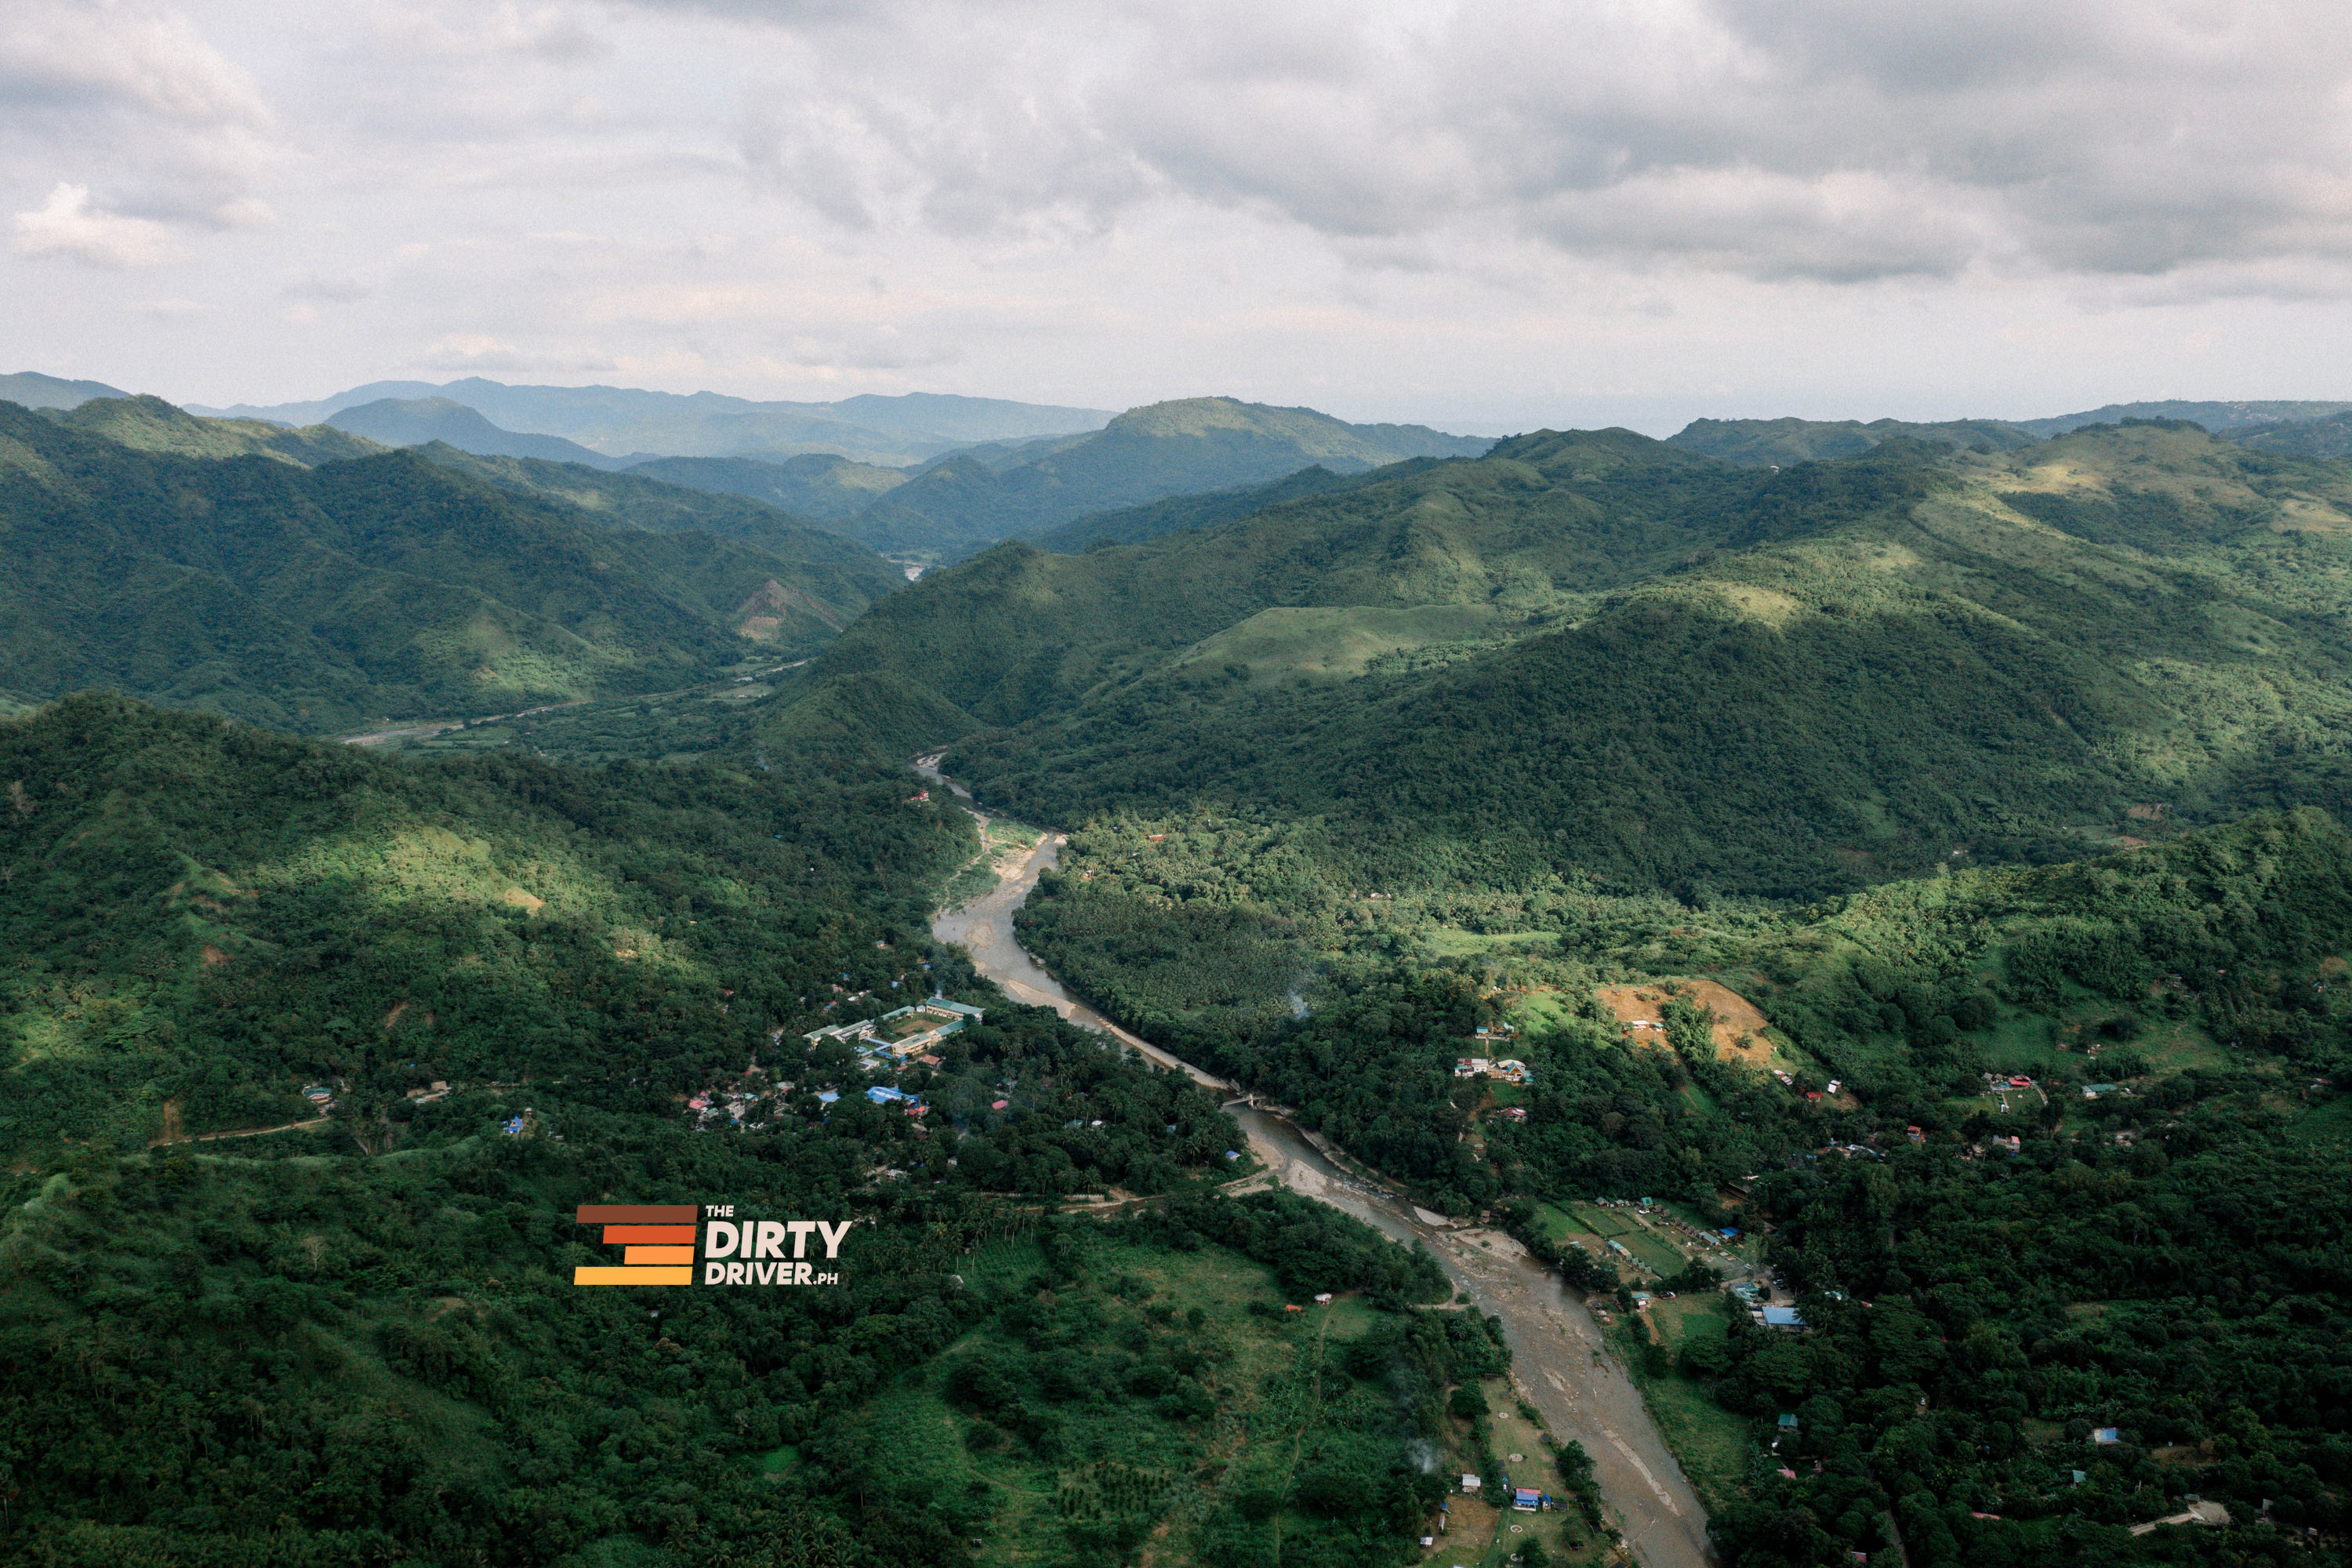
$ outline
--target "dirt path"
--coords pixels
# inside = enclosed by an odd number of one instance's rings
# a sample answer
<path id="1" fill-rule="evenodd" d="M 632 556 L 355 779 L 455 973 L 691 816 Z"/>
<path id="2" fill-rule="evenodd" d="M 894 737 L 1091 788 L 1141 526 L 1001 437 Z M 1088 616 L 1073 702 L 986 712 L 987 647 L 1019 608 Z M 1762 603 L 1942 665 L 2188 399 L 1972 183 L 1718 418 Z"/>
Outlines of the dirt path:
<path id="1" fill-rule="evenodd" d="M 157 1147 L 172 1143 L 246 1138 L 329 1125 L 333 1119 L 323 1116 L 272 1127 L 221 1131 L 191 1136 L 164 1137 L 152 1141 L 148 1147 Z"/>
<path id="2" fill-rule="evenodd" d="M 1652 1568 L 1703 1568 L 1711 1563 L 1704 1509 L 1651 1420 L 1634 1384 L 1606 1351 L 1606 1341 L 1580 1299 L 1501 1233 L 1455 1229 L 1435 1215 L 1423 1216 L 1401 1196 L 1350 1173 L 1313 1147 L 1303 1131 L 1279 1116 L 1245 1105 L 1232 1109 L 1264 1171 L 1245 1181 L 1275 1183 L 1356 1216 L 1401 1242 L 1425 1246 L 1480 1311 L 1500 1317 L 1514 1357 L 1513 1380 L 1556 1436 L 1579 1440 L 1593 1459 L 1595 1479 L 1636 1561 Z M 1062 837 L 1049 832 L 994 891 L 934 919 L 936 938 L 967 949 L 980 973 L 1018 1001 L 1050 1007 L 1077 1026 L 1110 1035 L 1150 1059 L 1221 1091 L 1234 1087 L 1112 1025 L 1076 1001 L 1013 939 L 1013 918 L 1043 871 L 1055 864 Z M 937 771 L 937 754 L 918 759 L 918 770 L 969 803 L 971 796 Z"/>

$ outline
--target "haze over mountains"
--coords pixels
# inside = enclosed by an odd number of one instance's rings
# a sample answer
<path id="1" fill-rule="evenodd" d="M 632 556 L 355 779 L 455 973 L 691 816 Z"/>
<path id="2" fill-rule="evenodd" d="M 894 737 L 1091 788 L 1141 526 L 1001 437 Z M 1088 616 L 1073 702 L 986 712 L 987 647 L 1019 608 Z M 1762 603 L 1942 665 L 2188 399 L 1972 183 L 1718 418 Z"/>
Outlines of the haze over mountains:
<path id="1" fill-rule="evenodd" d="M 611 458 L 637 454 L 720 456 L 754 452 L 783 458 L 816 450 L 893 464 L 914 463 L 968 444 L 1097 429 L 1113 416 L 1110 412 L 935 394 L 862 395 L 833 403 L 760 402 L 708 392 L 685 395 L 628 388 L 510 385 L 477 377 L 445 384 L 380 381 L 324 399 L 265 406 L 241 405 L 221 410 L 191 405 L 191 412 L 308 424 L 361 404 L 442 398 L 460 404 L 510 432 L 563 437 Z"/>

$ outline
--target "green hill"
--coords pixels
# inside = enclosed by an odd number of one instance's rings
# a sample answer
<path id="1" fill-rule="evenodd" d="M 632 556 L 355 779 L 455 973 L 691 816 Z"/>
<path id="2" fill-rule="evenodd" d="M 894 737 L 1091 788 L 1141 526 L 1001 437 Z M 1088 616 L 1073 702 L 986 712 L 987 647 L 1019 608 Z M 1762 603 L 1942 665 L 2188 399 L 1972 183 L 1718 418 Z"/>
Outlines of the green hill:
<path id="1" fill-rule="evenodd" d="M 1782 418 L 1768 420 L 1696 420 L 1668 439 L 1675 446 L 1743 466 L 1785 465 L 1859 456 L 1885 441 L 1898 439 L 1945 443 L 1981 450 L 2006 450 L 2032 444 L 2044 437 L 2021 426 L 1995 420 L 1965 420 L 1919 424 L 1883 418 L 1866 425 L 1853 420 L 1829 422 Z"/>
<path id="2" fill-rule="evenodd" d="M 415 399 L 385 399 L 338 410 L 326 417 L 325 424 L 386 447 L 414 447 L 437 441 L 476 455 L 516 457 L 605 468 L 621 467 L 619 460 L 559 437 L 520 433 L 500 428 L 467 405 L 445 397 Z"/>
<path id="3" fill-rule="evenodd" d="M 875 477 L 830 469 L 820 478 L 824 485 L 873 484 L 878 492 L 840 523 L 844 531 L 880 551 L 936 560 L 961 559 L 1000 539 L 1032 533 L 1092 514 L 1145 503 L 1162 497 L 1261 485 L 1318 465 L 1349 475 L 1412 458 L 1477 456 L 1493 443 L 1482 438 L 1454 437 L 1416 426 L 1354 426 L 1307 409 L 1282 409 L 1223 398 L 1200 398 L 1130 409 L 1097 432 L 950 454 L 885 489 Z M 785 482 L 762 466 L 665 463 L 643 468 L 656 477 L 751 493 L 815 516 L 843 516 L 791 500 Z"/>
<path id="4" fill-rule="evenodd" d="M 2316 419 L 2352 409 L 2352 405 L 2342 401 L 2294 400 L 2200 401 L 2174 399 L 2109 405 L 2083 413 L 2014 421 L 2017 426 L 2042 437 L 2053 437 L 2095 424 L 2117 424 L 2128 419 L 2172 419 L 2190 422 L 2217 434 L 2252 426 Z"/>
<path id="5" fill-rule="evenodd" d="M 830 638 L 871 596 L 860 580 L 835 567 L 804 567 L 728 539 L 606 528 L 575 507 L 509 495 L 401 452 L 304 468 L 283 451 L 220 458 L 131 448 L 47 416 L 0 404 L 0 644 L 9 692 L 21 700 L 100 685 L 299 729 L 334 729 L 375 717 L 468 714 L 688 683 L 754 649 L 806 653 Z M 142 403 L 103 414 L 165 444 L 269 442 L 278 437 L 162 414 Z"/>
<path id="6" fill-rule="evenodd" d="M 907 481 L 903 470 L 856 462 L 832 455 L 810 454 L 773 461 L 746 458 L 664 458 L 634 465 L 628 472 L 669 484 L 715 493 L 742 495 L 823 522 L 847 518 L 866 509 L 879 496 Z"/>
<path id="7" fill-rule="evenodd" d="M 386 448 L 371 440 L 329 426 L 318 425 L 297 429 L 252 419 L 210 419 L 190 415 L 155 396 L 91 399 L 49 416 L 64 426 L 89 433 L 137 451 L 218 459 L 249 455 L 260 456 L 306 467 L 375 454 Z"/>
<path id="8" fill-rule="evenodd" d="M 2317 417 L 2240 425 L 2226 430 L 2228 440 L 2262 450 L 2339 460 L 2352 458 L 2352 409 Z"/>
<path id="9" fill-rule="evenodd" d="M 131 395 L 106 384 L 54 377 L 32 371 L 0 374 L 0 400 L 11 401 L 28 407 L 70 409 L 92 398 L 122 399 Z"/>
<path id="10" fill-rule="evenodd" d="M 1051 552 L 1076 552 L 1100 544 L 1141 542 L 1169 533 L 1231 521 L 1283 502 L 1358 487 L 1367 481 L 1367 474 L 1339 475 L 1318 464 L 1266 484 L 1171 497 L 1140 506 L 1099 513 L 1030 534 L 1027 542 Z"/>
<path id="11" fill-rule="evenodd" d="M 881 605 L 819 660 L 819 678 L 914 680 L 964 717 L 956 762 L 984 796 L 1034 819 L 1074 823 L 1103 809 L 1160 811 L 1191 800 L 1251 803 L 1289 819 L 1322 819 L 1350 878 L 1514 884 L 1573 870 L 1645 887 L 1800 897 L 1928 868 L 1958 849 L 1981 858 L 2059 857 L 2126 828 L 2128 809 L 2207 821 L 2280 800 L 2346 798 L 2345 535 L 2352 527 L 2352 471 L 2241 448 L 2181 425 L 2112 426 L 2002 453 L 1886 442 L 1860 460 L 1746 470 L 1626 433 L 1517 437 L 1480 461 L 1447 464 L 1144 544 L 1053 556 L 1003 545 Z"/>
<path id="12" fill-rule="evenodd" d="M 815 527 L 779 507 L 730 492 L 705 490 L 655 479 L 635 471 L 618 473 L 528 458 L 473 455 L 438 442 L 415 448 L 420 458 L 503 490 L 573 508 L 607 526 L 665 533 L 702 532 L 748 544 L 803 568 L 801 586 L 838 609 L 853 610 L 904 584 L 902 571 L 842 535 Z"/>

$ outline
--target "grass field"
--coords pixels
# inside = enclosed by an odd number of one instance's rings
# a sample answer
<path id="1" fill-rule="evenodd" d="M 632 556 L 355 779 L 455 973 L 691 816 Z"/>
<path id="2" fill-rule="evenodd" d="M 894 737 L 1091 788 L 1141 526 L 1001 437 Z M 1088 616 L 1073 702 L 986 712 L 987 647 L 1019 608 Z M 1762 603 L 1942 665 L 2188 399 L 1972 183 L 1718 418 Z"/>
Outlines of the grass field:
<path id="1" fill-rule="evenodd" d="M 1748 1472 L 1749 1423 L 1717 1406 L 1704 1384 L 1672 1371 L 1659 1375 L 1643 1370 L 1639 1355 L 1632 1357 L 1635 1377 L 1659 1430 L 1710 1510 L 1718 1509 L 1738 1496 Z M 1672 1301 L 1654 1301 L 1647 1312 L 1662 1343 L 1675 1355 L 1695 1338 L 1723 1337 L 1728 1330 L 1727 1298 L 1717 1292 L 1684 1294 Z"/>
<path id="2" fill-rule="evenodd" d="M 1479 1387 L 1487 1405 L 1491 1455 L 1500 1472 L 1482 1477 L 1486 1488 L 1475 1500 L 1459 1494 L 1450 1500 L 1452 1526 L 1427 1562 L 1467 1568 L 1508 1568 L 1530 1539 L 1540 1541 L 1551 1562 L 1580 1564 L 1605 1561 L 1604 1548 L 1572 1504 L 1547 1512 L 1520 1512 L 1512 1508 L 1504 1485 L 1532 1487 L 1559 1496 L 1564 1486 L 1539 1425 L 1522 1413 L 1507 1378 L 1486 1379 Z M 1467 1423 L 1453 1422 L 1454 1439 L 1444 1460 L 1449 1473 L 1481 1473 L 1482 1460 L 1470 1447 Z"/>
<path id="3" fill-rule="evenodd" d="M 1618 1238 L 1641 1263 L 1662 1277 L 1678 1273 L 1687 1266 L 1688 1259 L 1674 1247 L 1646 1230 L 1634 1228 Z"/>
<path id="4" fill-rule="evenodd" d="M 1422 939 L 1427 950 L 1434 956 L 1444 958 L 1473 956 L 1501 948 L 1517 947 L 1538 942 L 1557 943 L 1558 933 L 1547 931 L 1485 933 L 1442 926 L 1422 932 Z"/>
<path id="5" fill-rule="evenodd" d="M 1253 685 L 1343 680 L 1363 674 L 1370 660 L 1400 649 L 1492 636 L 1501 629 L 1501 619 L 1492 607 L 1476 605 L 1429 605 L 1399 609 L 1356 605 L 1282 607 L 1265 609 L 1201 642 L 1173 661 L 1173 669 L 1190 665 L 1245 669 Z"/>

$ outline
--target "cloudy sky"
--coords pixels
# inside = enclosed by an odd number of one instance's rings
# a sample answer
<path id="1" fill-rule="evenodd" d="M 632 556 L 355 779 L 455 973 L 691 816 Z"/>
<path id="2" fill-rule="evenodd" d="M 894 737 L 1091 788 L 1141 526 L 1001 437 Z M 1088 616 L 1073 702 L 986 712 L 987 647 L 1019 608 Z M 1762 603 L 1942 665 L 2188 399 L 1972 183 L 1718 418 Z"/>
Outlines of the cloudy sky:
<path id="1" fill-rule="evenodd" d="M 2032 416 L 2139 397 L 2352 397 L 2352 32 L 2339 0 L 1611 0 L 1402 5 L 1307 0 L 630 0 L 517 5 L 429 0 L 9 0 L 0 7 L 0 367 L 99 379 L 188 402 L 288 401 L 385 376 L 618 384 L 797 399 L 928 389 L 1112 408 L 1206 392 L 1482 432 L 1612 422 L 1663 432 L 1695 416 Z"/>

